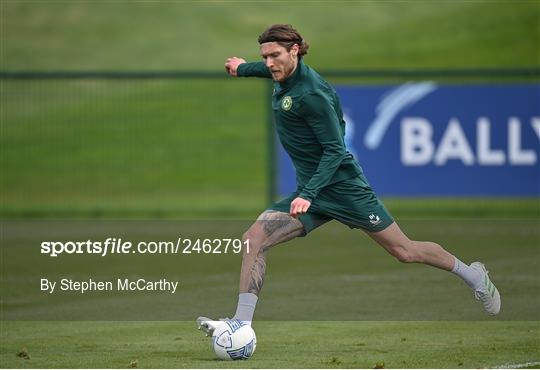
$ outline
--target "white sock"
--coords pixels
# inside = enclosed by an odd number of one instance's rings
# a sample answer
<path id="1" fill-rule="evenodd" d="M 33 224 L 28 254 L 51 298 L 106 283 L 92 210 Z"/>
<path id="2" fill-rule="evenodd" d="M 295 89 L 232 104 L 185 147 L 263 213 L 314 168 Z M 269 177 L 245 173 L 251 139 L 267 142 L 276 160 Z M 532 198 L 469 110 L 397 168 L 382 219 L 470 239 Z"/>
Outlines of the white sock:
<path id="1" fill-rule="evenodd" d="M 255 309 L 258 298 L 256 294 L 250 293 L 240 293 L 239 296 L 237 308 L 236 312 L 233 318 L 240 320 L 250 325 L 253 319 Z"/>
<path id="2" fill-rule="evenodd" d="M 464 280 L 468 286 L 472 289 L 474 289 L 480 285 L 482 281 L 482 275 L 477 271 L 473 269 L 455 257 L 455 263 L 452 272 Z"/>

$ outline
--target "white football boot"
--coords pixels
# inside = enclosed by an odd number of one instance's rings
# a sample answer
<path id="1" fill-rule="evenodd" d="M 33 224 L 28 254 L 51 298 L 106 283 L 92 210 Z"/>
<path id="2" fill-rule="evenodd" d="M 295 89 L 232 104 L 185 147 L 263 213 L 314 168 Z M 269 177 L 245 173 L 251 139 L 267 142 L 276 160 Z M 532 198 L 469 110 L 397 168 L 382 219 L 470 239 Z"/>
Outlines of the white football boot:
<path id="1" fill-rule="evenodd" d="M 487 313 L 491 315 L 495 315 L 499 313 L 501 304 L 501 300 L 499 292 L 495 286 L 491 281 L 488 276 L 488 272 L 485 267 L 481 262 L 473 262 L 470 267 L 478 271 L 482 276 L 482 282 L 480 286 L 474 290 L 474 295 L 476 299 L 482 302 Z"/>
<path id="2" fill-rule="evenodd" d="M 213 320 L 209 318 L 205 317 L 198 317 L 196 321 L 198 329 L 203 331 L 207 337 L 212 335 L 214 331 L 218 326 L 222 324 L 224 320 L 229 320 L 227 319 Z"/>

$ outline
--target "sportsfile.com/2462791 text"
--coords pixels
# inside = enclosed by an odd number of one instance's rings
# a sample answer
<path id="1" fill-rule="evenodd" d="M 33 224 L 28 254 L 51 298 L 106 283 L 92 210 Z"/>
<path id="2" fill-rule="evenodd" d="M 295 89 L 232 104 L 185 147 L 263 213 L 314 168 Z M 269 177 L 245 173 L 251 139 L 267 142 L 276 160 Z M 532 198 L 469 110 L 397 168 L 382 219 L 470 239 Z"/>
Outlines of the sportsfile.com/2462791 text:
<path id="1" fill-rule="evenodd" d="M 222 254 L 232 253 L 237 254 L 241 253 L 243 249 L 249 254 L 249 239 L 245 240 L 234 238 L 197 238 L 195 239 L 178 237 L 175 241 L 141 241 L 134 243 L 130 241 L 125 241 L 121 238 L 110 237 L 102 241 L 94 241 L 90 239 L 83 241 L 43 241 L 41 244 L 41 254 L 45 254 L 51 257 L 56 257 L 62 254 L 93 254 L 104 256 L 115 254 Z"/>

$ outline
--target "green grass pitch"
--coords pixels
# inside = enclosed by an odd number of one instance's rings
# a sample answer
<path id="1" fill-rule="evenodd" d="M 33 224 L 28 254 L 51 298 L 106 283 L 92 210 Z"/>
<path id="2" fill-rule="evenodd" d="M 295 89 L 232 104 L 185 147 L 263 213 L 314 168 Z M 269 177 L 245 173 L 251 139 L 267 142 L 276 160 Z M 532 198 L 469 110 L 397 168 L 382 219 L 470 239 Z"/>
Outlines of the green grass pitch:
<path id="1" fill-rule="evenodd" d="M 462 219 L 401 220 L 402 227 L 413 236 L 438 241 L 468 263 L 477 258 L 486 263 L 502 295 L 502 312 L 496 317 L 487 316 L 464 283 L 451 274 L 420 265 L 401 265 L 365 236 L 336 223 L 326 225 L 308 237 L 292 241 L 269 251 L 267 277 L 258 307 L 254 327 L 258 336 L 258 348 L 253 358 L 247 362 L 233 363 L 214 360 L 208 339 L 196 330 L 194 320 L 198 315 L 225 316 L 234 313 L 240 256 L 133 256 L 85 258 L 81 256 L 59 256 L 58 260 L 36 255 L 35 241 L 63 233 L 56 228 L 61 225 L 65 236 L 82 235 L 87 228 L 97 236 L 98 224 L 85 222 L 85 228 L 78 230 L 70 223 L 49 222 L 40 228 L 44 221 L 18 221 L 5 224 L 3 259 L 3 288 L 0 360 L 3 367 L 128 367 L 133 360 L 142 368 L 202 367 L 371 368 L 383 362 L 386 367 L 472 368 L 534 363 L 540 359 L 538 279 L 538 242 L 540 235 L 535 219 Z M 176 295 L 162 293 L 59 295 L 53 297 L 37 291 L 36 282 L 42 276 L 52 279 L 67 277 L 84 279 L 90 275 L 98 280 L 121 276 L 167 277 L 181 282 Z M 126 236 L 144 235 L 148 239 L 166 238 L 172 230 L 188 230 L 187 226 L 177 221 L 171 224 L 130 222 L 121 227 L 108 221 L 102 235 L 121 228 Z M 220 225 L 228 230 L 242 229 L 244 223 L 228 224 L 201 221 L 188 229 L 199 235 L 211 229 L 220 234 Z M 21 235 L 21 230 L 33 230 L 33 236 Z M 30 358 L 16 356 L 24 349 Z"/>
<path id="2" fill-rule="evenodd" d="M 183 228 L 198 233 L 229 231 L 236 236 L 266 206 L 267 178 L 266 120 L 267 88 L 260 80 L 94 80 L 0 81 L 0 157 L 1 275 L 0 368 L 339 368 L 472 368 L 540 365 L 539 231 L 540 207 L 538 199 L 383 199 L 410 237 L 437 241 L 468 263 L 478 258 L 486 263 L 503 297 L 502 313 L 488 318 L 465 285 L 454 276 L 422 265 L 400 265 L 361 233 L 334 223 L 270 252 L 267 278 L 256 313 L 258 347 L 253 358 L 245 362 L 222 362 L 214 359 L 208 339 L 194 328 L 197 315 L 224 316 L 234 313 L 240 256 L 86 258 L 63 256 L 55 260 L 37 255 L 37 243 L 44 238 L 72 238 L 99 231 L 101 236 L 122 231 L 133 237 L 169 238 Z M 499 1 L 440 1 L 226 2 L 164 2 L 158 3 L 15 1 L 0 1 L 1 70 L 220 70 L 226 57 L 234 55 L 258 59 L 256 37 L 271 22 L 293 23 L 312 44 L 306 62 L 317 69 L 538 67 L 540 14 L 537 0 Z M 48 297 L 36 290 L 36 281 L 44 274 L 53 279 L 61 276 L 114 278 L 118 274 L 176 278 L 181 283 L 178 294 L 124 294 Z"/>
<path id="3" fill-rule="evenodd" d="M 129 368 L 134 364 L 143 368 L 372 368 L 381 363 L 388 368 L 479 368 L 530 363 L 538 358 L 538 322 L 346 322 L 281 321 L 277 322 L 257 322 L 255 328 L 258 338 L 258 345 L 254 357 L 247 361 L 225 362 L 213 358 L 208 338 L 196 331 L 193 322 L 108 322 L 10 323 L 3 326 L 3 331 L 16 339 L 8 342 L 3 339 L 1 359 L 3 367 L 15 368 L 36 367 L 73 368 Z M 28 359 L 15 355 L 23 348 L 27 349 Z"/>

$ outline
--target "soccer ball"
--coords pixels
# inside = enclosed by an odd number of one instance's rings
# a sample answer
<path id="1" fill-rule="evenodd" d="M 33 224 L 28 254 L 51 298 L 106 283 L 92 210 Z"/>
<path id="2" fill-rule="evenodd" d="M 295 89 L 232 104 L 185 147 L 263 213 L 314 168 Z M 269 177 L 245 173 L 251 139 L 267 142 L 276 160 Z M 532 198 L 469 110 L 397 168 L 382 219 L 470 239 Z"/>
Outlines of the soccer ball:
<path id="1" fill-rule="evenodd" d="M 212 337 L 212 347 L 217 357 L 223 360 L 242 360 L 250 358 L 254 353 L 256 346 L 256 336 L 251 326 L 245 324 L 238 320 L 229 320 L 222 322 L 214 331 Z"/>

